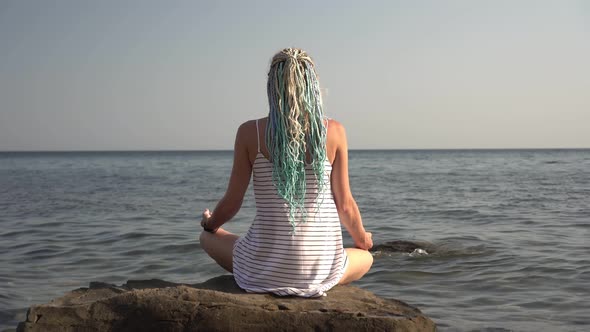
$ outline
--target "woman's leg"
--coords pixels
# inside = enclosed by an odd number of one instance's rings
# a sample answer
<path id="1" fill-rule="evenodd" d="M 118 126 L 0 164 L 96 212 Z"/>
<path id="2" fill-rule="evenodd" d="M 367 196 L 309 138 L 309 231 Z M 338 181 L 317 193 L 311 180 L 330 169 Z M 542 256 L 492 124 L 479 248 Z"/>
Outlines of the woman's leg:
<path id="1" fill-rule="evenodd" d="M 207 253 L 213 259 L 222 267 L 229 272 L 233 274 L 233 248 L 235 243 L 239 236 L 219 228 L 215 234 L 204 231 L 203 230 L 200 236 L 200 245 Z"/>
<path id="2" fill-rule="evenodd" d="M 356 248 L 345 248 L 348 258 L 348 265 L 345 271 L 343 276 L 339 282 L 339 284 L 349 284 L 349 283 L 359 279 L 367 273 L 372 265 L 373 261 L 373 255 L 368 251 Z"/>

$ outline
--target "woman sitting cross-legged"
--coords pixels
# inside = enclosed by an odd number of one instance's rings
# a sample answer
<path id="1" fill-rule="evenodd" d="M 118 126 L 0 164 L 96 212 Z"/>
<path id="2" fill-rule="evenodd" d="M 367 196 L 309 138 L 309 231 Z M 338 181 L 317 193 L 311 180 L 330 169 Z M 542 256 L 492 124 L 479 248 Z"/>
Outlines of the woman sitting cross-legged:
<path id="1" fill-rule="evenodd" d="M 347 141 L 344 128 L 339 122 L 324 117 L 318 79 L 312 59 L 303 50 L 287 48 L 273 56 L 268 75 L 267 89 L 270 108 L 267 117 L 242 123 L 236 134 L 233 166 L 227 191 L 212 213 L 207 209 L 203 214 L 201 224 L 204 229 L 200 237 L 201 247 L 222 267 L 233 274 L 239 287 L 249 292 L 308 297 L 321 296 L 337 284 L 347 284 L 362 277 L 371 267 L 374 258 L 368 251 L 372 246 L 371 233 L 365 231 L 359 210 L 349 187 Z M 232 218 L 240 208 L 253 171 L 256 216 L 247 233 L 241 237 L 224 230 L 220 227 Z M 343 248 L 341 223 L 354 240 L 355 248 Z"/>

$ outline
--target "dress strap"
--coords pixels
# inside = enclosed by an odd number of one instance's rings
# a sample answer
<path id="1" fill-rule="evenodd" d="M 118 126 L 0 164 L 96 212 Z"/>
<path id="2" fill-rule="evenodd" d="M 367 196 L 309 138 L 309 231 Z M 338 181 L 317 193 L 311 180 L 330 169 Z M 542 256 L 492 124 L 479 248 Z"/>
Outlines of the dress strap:
<path id="1" fill-rule="evenodd" d="M 261 152 L 260 149 L 260 142 L 259 131 L 258 118 L 256 121 L 257 138 L 257 150 L 258 148 L 257 152 L 259 153 Z"/>

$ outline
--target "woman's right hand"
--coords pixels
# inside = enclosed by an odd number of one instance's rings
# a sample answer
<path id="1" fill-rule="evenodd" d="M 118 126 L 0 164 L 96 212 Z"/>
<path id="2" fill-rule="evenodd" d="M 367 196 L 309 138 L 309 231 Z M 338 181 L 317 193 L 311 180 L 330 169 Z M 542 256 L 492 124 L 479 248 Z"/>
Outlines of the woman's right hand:
<path id="1" fill-rule="evenodd" d="M 209 209 L 205 209 L 205 210 L 202 215 L 201 225 L 205 231 L 212 233 L 215 233 L 218 229 L 219 227 L 213 229 L 209 227 L 208 223 L 211 218 L 212 215 Z"/>
<path id="2" fill-rule="evenodd" d="M 363 243 L 358 243 L 357 246 L 359 249 L 368 250 L 373 247 L 372 235 L 373 234 L 369 232 L 365 232 L 365 237 Z"/>
<path id="3" fill-rule="evenodd" d="M 205 209 L 203 213 L 202 214 L 201 227 L 206 227 L 206 224 L 209 219 L 210 219 L 211 215 L 209 209 Z"/>

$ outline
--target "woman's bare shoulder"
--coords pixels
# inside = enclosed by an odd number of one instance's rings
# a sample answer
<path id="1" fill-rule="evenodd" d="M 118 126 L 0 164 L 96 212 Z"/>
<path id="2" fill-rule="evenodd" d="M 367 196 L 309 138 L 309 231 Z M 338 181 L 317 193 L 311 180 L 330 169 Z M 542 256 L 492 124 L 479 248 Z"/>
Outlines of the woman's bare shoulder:
<path id="1" fill-rule="evenodd" d="M 240 145 L 246 148 L 249 152 L 249 157 L 252 163 L 256 156 L 261 138 L 259 137 L 265 137 L 260 134 L 264 132 L 266 118 L 259 119 L 255 119 L 246 121 L 242 123 L 239 127 L 237 131 L 236 138 L 236 146 Z M 258 122 L 258 130 L 257 127 L 257 120 Z"/>
<path id="2" fill-rule="evenodd" d="M 267 117 L 263 117 L 265 118 L 254 119 L 248 120 L 242 123 L 239 127 L 240 129 L 243 128 L 256 128 L 256 122 L 258 122 L 258 125 L 261 126 L 266 123 Z"/>
<path id="3" fill-rule="evenodd" d="M 239 125 L 239 129 L 241 129 L 250 128 L 254 126 L 255 127 L 256 120 L 248 120 Z"/>
<path id="4" fill-rule="evenodd" d="M 259 121 L 258 125 L 260 126 L 262 122 L 260 121 L 263 119 L 251 119 L 253 120 L 248 120 L 242 123 L 238 128 L 238 134 L 241 135 L 252 135 L 256 133 L 256 122 Z"/>
<path id="5" fill-rule="evenodd" d="M 345 129 L 343 124 L 336 120 L 330 118 L 329 120 L 328 129 L 331 134 L 337 137 L 339 137 L 345 134 Z"/>

